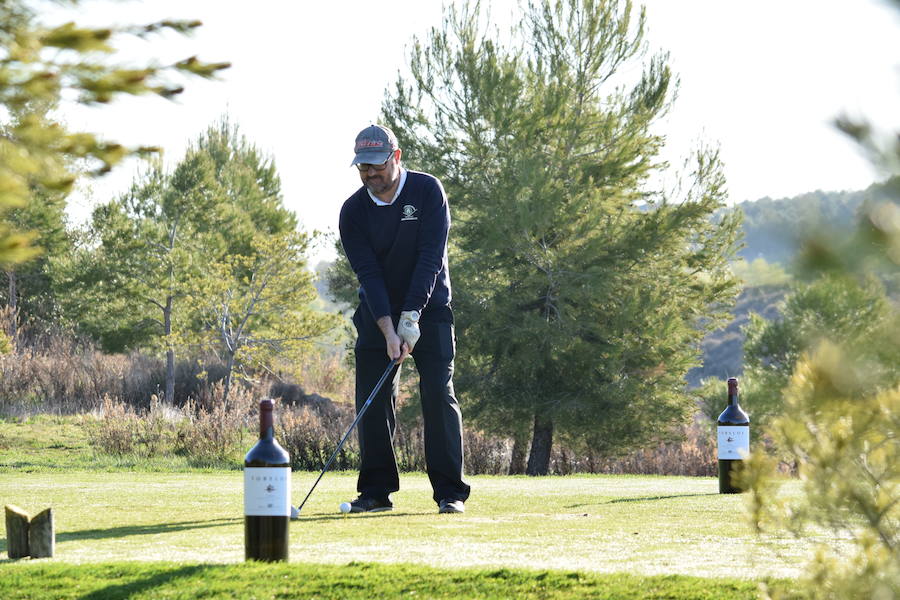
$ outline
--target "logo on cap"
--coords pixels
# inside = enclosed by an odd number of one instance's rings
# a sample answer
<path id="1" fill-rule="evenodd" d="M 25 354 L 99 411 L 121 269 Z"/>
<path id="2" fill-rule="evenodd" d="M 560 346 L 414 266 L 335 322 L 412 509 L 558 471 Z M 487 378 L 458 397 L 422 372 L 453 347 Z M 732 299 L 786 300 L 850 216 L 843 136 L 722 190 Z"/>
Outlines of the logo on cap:
<path id="1" fill-rule="evenodd" d="M 359 140 L 355 147 L 355 152 L 358 152 L 364 149 L 369 149 L 373 148 L 380 149 L 385 146 L 385 142 L 380 140 L 373 140 L 367 139 L 365 140 Z"/>

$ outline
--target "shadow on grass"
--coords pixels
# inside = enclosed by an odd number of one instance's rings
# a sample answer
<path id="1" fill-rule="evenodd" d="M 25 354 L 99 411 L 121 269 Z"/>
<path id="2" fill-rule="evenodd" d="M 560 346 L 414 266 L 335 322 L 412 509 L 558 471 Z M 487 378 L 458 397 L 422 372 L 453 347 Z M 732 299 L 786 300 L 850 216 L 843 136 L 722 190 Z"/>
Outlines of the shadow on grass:
<path id="1" fill-rule="evenodd" d="M 243 522 L 243 517 L 238 518 L 223 518 L 204 521 L 187 521 L 146 525 L 123 526 L 104 529 L 93 529 L 74 531 L 57 532 L 55 536 L 57 542 L 125 537 L 137 535 L 148 535 L 174 532 L 193 529 L 200 529 L 218 527 Z M 0 539 L 0 552 L 5 552 L 7 548 L 7 539 Z"/>
<path id="2" fill-rule="evenodd" d="M 138 594 L 151 591 L 156 588 L 166 585 L 180 578 L 192 578 L 212 567 L 208 565 L 184 566 L 170 571 L 163 572 L 131 582 L 111 585 L 97 590 L 80 597 L 80 600 L 125 600 Z"/>
<path id="3" fill-rule="evenodd" d="M 330 514 L 314 514 L 307 516 L 301 513 L 300 518 L 291 522 L 294 523 L 328 521 L 339 521 L 345 519 L 371 519 L 375 518 L 379 519 L 415 516 L 420 513 L 404 512 L 399 512 L 393 511 L 389 513 L 386 511 L 384 512 L 372 513 L 340 514 L 336 515 Z"/>
<path id="4" fill-rule="evenodd" d="M 639 497 L 627 498 L 618 498 L 596 503 L 585 503 L 567 506 L 567 508 L 579 508 L 589 506 L 595 506 L 599 504 L 608 504 L 632 502 L 640 502 L 655 501 L 671 499 L 710 496 L 717 496 L 720 494 L 713 492 L 706 493 L 682 494 Z"/>
<path id="5" fill-rule="evenodd" d="M 186 530 L 211 528 L 236 524 L 243 522 L 243 517 L 223 518 L 204 521 L 188 521 L 115 527 L 103 529 L 92 529 L 60 532 L 56 532 L 56 542 L 126 537 L 129 536 L 148 535 L 177 532 Z M 409 517 L 410 513 L 400 512 L 388 514 L 383 513 L 350 515 L 321 515 L 301 516 L 299 520 L 292 522 L 297 523 L 320 521 L 334 521 L 347 518 L 358 519 Z M 0 539 L 0 552 L 5 552 L 7 548 L 7 539 Z M 0 563 L 8 562 L 0 558 Z"/>
<path id="6" fill-rule="evenodd" d="M 32 462 L 28 461 L 16 460 L 0 462 L 0 467 L 3 473 L 28 473 L 51 472 L 57 472 L 64 471 L 71 468 L 71 466 L 77 464 L 75 460 L 66 461 L 62 459 L 56 464 L 52 465 L 48 465 L 46 460 Z"/>
<path id="7" fill-rule="evenodd" d="M 235 524 L 243 522 L 243 517 L 238 518 L 223 518 L 204 521 L 188 521 L 116 527 L 104 529 L 92 529 L 76 531 L 59 532 L 56 537 L 58 542 L 67 541 L 93 539 L 116 538 L 137 535 L 146 535 L 175 532 L 193 529 L 203 529 Z"/>

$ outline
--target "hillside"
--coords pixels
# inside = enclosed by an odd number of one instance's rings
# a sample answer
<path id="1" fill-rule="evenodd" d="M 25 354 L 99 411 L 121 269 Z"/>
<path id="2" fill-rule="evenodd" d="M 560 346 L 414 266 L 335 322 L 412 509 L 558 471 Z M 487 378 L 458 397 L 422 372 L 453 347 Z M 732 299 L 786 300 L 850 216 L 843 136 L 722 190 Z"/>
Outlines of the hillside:
<path id="1" fill-rule="evenodd" d="M 853 191 L 824 192 L 820 190 L 789 198 L 773 199 L 765 197 L 755 201 L 742 202 L 734 207 L 744 212 L 743 226 L 745 246 L 738 254 L 749 262 L 758 258 L 788 266 L 796 253 L 804 236 L 813 231 L 832 230 L 836 232 L 847 232 L 856 225 L 858 211 L 863 202 L 883 199 L 888 196 L 885 191 L 890 182 L 873 184 L 865 190 Z"/>
<path id="2" fill-rule="evenodd" d="M 858 211 L 864 203 L 888 198 L 886 187 L 898 184 L 896 178 L 887 182 L 875 184 L 864 190 L 832 192 L 815 191 L 794 197 L 775 200 L 767 197 L 738 204 L 735 208 L 744 212 L 743 226 L 745 246 L 738 254 L 748 262 L 761 258 L 768 262 L 789 268 L 803 238 L 811 232 L 833 231 L 837 233 L 849 233 L 856 225 Z M 723 379 L 742 374 L 742 351 L 743 337 L 740 330 L 747 323 L 749 312 L 755 312 L 767 319 L 778 318 L 778 303 L 784 296 L 786 290 L 782 287 L 754 287 L 743 290 L 732 313 L 735 318 L 724 328 L 716 331 L 705 338 L 702 344 L 703 365 L 688 372 L 687 381 L 689 386 L 694 387 L 704 378 L 715 377 Z"/>

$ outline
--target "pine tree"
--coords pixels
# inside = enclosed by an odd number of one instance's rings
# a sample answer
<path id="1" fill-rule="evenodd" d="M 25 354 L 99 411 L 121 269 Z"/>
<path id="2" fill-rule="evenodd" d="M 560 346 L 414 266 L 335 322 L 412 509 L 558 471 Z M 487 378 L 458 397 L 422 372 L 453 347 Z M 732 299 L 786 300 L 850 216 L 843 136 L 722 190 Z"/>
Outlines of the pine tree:
<path id="1" fill-rule="evenodd" d="M 531 1 L 506 46 L 485 32 L 488 19 L 477 3 L 449 9 L 442 26 L 413 46 L 409 79 L 400 77 L 384 102 L 384 118 L 398 135 L 408 163 L 443 178 L 453 213 L 451 270 L 459 329 L 459 383 L 468 413 L 485 427 L 523 440 L 531 437 L 527 473 L 547 474 L 555 439 L 610 454 L 660 439 L 692 413 L 692 401 L 684 392 L 684 373 L 698 361 L 698 343 L 736 296 L 736 282 L 726 266 L 735 249 L 738 218 L 732 215 L 714 224 L 710 216 L 726 201 L 724 179 L 716 151 L 699 149 L 692 167 L 682 174 L 687 183 L 680 194 L 653 190 L 651 178 L 666 167 L 657 156 L 664 141 L 652 127 L 671 105 L 675 84 L 664 54 L 645 59 L 645 16 L 628 2 L 609 0 Z"/>
<path id="2" fill-rule="evenodd" d="M 789 378 L 782 392 L 784 410 L 767 430 L 780 454 L 795 466 L 800 480 L 800 493 L 785 496 L 778 493 L 780 479 L 775 460 L 762 451 L 753 452 L 744 476 L 750 485 L 752 517 L 760 533 L 772 533 L 781 545 L 786 531 L 815 544 L 815 551 L 792 596 L 814 599 L 893 598 L 900 596 L 900 421 L 900 316 L 896 302 L 885 300 L 883 291 L 873 280 L 895 280 L 900 265 L 900 131 L 886 132 L 870 121 L 840 117 L 837 123 L 883 172 L 894 176 L 885 183 L 881 197 L 863 205 L 855 233 L 848 236 L 811 235 L 804 241 L 799 262 L 804 276 L 815 279 L 808 296 L 806 320 L 801 320 L 800 336 L 770 337 L 785 364 L 775 365 L 773 378 L 789 370 Z M 900 0 L 892 3 L 900 10 Z"/>
<path id="3" fill-rule="evenodd" d="M 59 317 L 58 304 L 52 285 L 51 260 L 70 251 L 72 244 L 67 228 L 66 207 L 66 195 L 64 191 L 49 189 L 33 182 L 29 187 L 30 198 L 28 202 L 6 212 L 5 221 L 16 230 L 30 232 L 32 249 L 36 254 L 19 262 L 7 264 L 4 270 L 7 282 L 4 290 L 0 290 L 0 295 L 5 301 L 9 323 L 8 332 L 13 349 L 19 347 L 19 332 L 20 324 L 28 325 L 31 330 L 45 330 Z M 24 115 L 11 113 L 10 124 L 6 127 L 0 125 L 0 133 L 13 128 L 24 118 L 49 122 L 48 113 L 51 105 L 33 100 Z M 54 165 L 60 174 L 64 172 L 64 162 Z"/>

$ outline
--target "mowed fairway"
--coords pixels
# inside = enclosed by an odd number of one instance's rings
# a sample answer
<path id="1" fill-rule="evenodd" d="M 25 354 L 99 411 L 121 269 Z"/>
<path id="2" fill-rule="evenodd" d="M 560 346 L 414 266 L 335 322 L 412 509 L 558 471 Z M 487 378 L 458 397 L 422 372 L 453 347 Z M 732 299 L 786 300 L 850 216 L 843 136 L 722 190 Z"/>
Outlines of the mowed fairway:
<path id="1" fill-rule="evenodd" d="M 796 577 L 810 549 L 788 538 L 777 547 L 758 541 L 744 522 L 744 497 L 719 495 L 714 478 L 623 476 L 518 477 L 470 477 L 474 492 L 463 515 L 437 515 L 426 476 L 408 473 L 401 478 L 401 491 L 393 496 L 394 512 L 344 516 L 337 511 L 340 502 L 354 497 L 355 474 L 328 472 L 308 502 L 299 521 L 291 522 L 291 562 L 343 565 L 354 562 L 406 563 L 443 568 L 511 568 L 653 575 L 681 574 L 701 577 L 749 579 Z M 98 472 L 0 473 L 0 503 L 18 505 L 32 513 L 52 505 L 56 523 L 56 563 L 91 563 L 115 561 L 170 561 L 190 563 L 238 563 L 243 561 L 242 473 L 234 472 L 163 473 Z M 293 498 L 299 503 L 317 474 L 300 472 L 293 475 Z M 6 538 L 0 545 L 5 561 Z"/>

